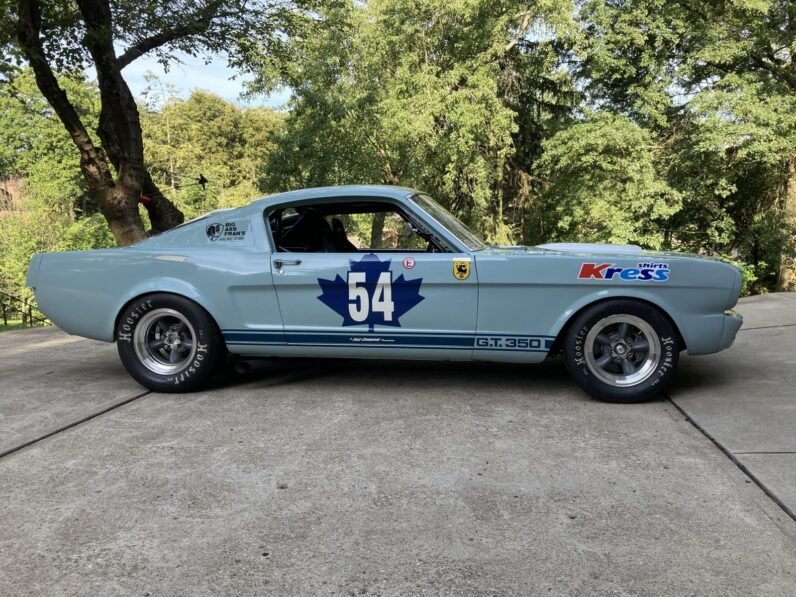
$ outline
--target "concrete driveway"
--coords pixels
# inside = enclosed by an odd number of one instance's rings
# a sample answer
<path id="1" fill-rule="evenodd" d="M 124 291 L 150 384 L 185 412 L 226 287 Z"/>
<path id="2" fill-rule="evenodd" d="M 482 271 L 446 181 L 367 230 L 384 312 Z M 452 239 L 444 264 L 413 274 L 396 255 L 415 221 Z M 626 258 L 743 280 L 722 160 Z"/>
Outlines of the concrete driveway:
<path id="1" fill-rule="evenodd" d="M 288 362 L 239 378 L 221 379 L 212 391 L 180 396 L 149 393 L 126 377 L 112 346 L 70 337 L 52 328 L 0 334 L 0 595 L 317 595 L 796 595 L 796 295 L 770 295 L 741 302 L 747 322 L 732 350 L 711 357 L 685 358 L 669 396 L 641 405 L 620 406 L 592 401 L 569 381 L 559 361 L 536 367 L 334 361 Z"/>

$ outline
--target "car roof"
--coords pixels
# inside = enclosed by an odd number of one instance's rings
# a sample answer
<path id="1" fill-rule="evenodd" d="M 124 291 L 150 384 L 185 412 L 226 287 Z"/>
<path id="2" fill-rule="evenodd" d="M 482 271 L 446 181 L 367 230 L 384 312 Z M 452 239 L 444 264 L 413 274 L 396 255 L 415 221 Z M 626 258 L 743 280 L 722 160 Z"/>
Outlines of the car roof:
<path id="1" fill-rule="evenodd" d="M 319 199 L 374 196 L 403 200 L 419 191 L 410 188 L 386 185 L 341 185 L 339 186 L 315 187 L 275 194 L 252 201 L 248 207 L 255 208 L 263 208 L 270 205 L 317 198 Z"/>

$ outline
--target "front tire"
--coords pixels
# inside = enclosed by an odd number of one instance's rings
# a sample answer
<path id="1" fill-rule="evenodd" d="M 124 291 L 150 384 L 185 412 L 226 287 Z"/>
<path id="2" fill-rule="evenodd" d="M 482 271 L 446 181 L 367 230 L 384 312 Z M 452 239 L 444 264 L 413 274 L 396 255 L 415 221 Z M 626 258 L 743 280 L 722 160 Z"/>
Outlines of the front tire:
<path id="1" fill-rule="evenodd" d="M 570 327 L 565 340 L 564 360 L 569 373 L 586 392 L 600 400 L 618 403 L 634 403 L 648 400 L 662 391 L 673 375 L 681 349 L 676 330 L 670 320 L 658 309 L 648 304 L 630 300 L 610 300 L 592 306 L 579 315 Z"/>
<path id="2" fill-rule="evenodd" d="M 120 358 L 127 371 L 138 383 L 151 390 L 161 392 L 185 392 L 197 390 L 206 385 L 226 355 L 226 350 L 223 338 L 214 320 L 203 308 L 186 298 L 175 295 L 158 293 L 140 297 L 126 306 L 120 315 L 116 331 L 117 347 Z"/>

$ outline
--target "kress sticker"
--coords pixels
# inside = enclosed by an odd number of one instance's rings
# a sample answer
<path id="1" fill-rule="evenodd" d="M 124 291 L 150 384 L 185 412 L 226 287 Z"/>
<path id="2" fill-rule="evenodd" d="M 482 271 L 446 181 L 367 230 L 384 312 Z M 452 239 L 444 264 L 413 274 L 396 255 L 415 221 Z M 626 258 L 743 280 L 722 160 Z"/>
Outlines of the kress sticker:
<path id="1" fill-rule="evenodd" d="M 664 282 L 669 279 L 671 271 L 667 263 L 646 262 L 640 263 L 636 267 L 630 268 L 619 266 L 609 263 L 598 264 L 594 263 L 582 263 L 577 279 L 615 280 L 632 281 L 645 281 Z"/>

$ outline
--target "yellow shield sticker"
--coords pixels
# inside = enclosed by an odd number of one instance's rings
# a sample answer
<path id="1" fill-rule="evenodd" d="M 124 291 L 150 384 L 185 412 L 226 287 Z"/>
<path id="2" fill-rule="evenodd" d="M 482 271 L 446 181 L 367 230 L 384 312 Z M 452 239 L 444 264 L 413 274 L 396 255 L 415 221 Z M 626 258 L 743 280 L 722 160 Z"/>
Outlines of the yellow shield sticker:
<path id="1" fill-rule="evenodd" d="M 460 280 L 464 280 L 468 278 L 470 274 L 470 266 L 471 264 L 469 259 L 455 259 L 453 262 L 453 274 L 456 279 Z"/>

